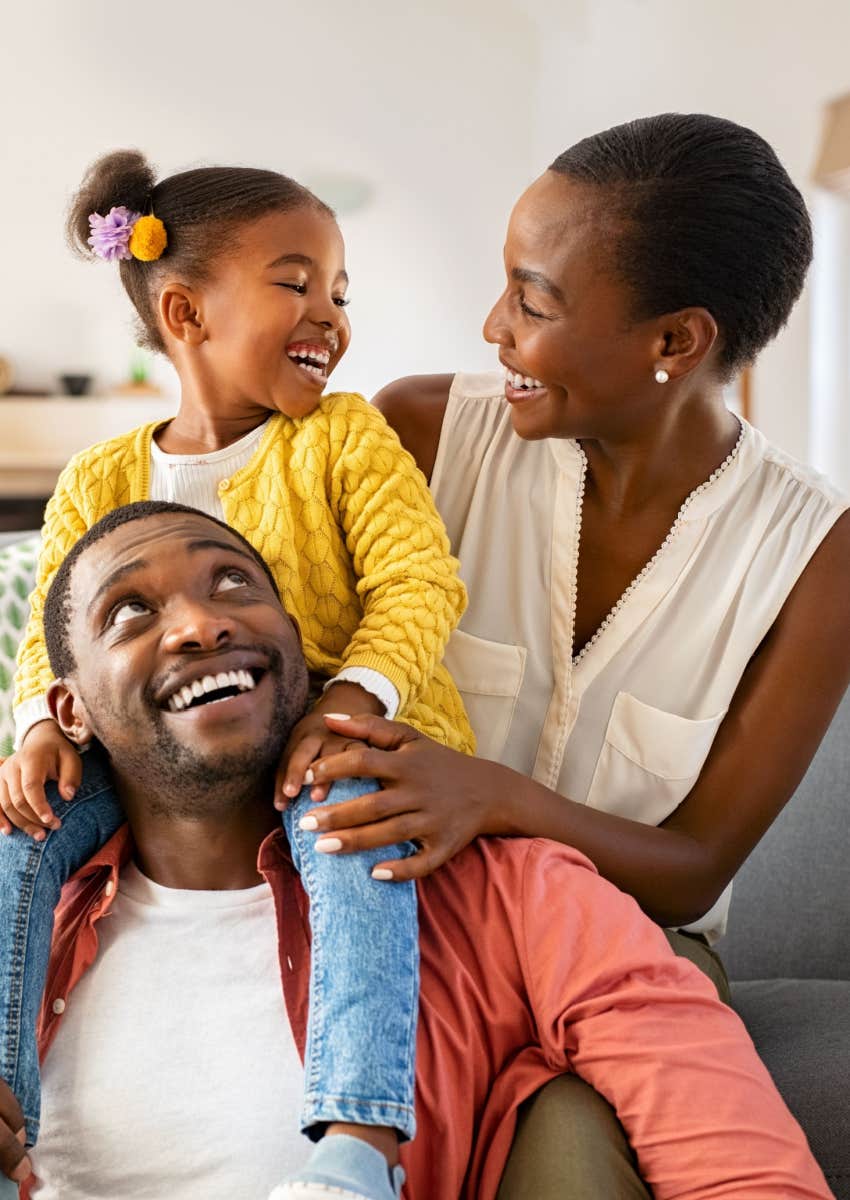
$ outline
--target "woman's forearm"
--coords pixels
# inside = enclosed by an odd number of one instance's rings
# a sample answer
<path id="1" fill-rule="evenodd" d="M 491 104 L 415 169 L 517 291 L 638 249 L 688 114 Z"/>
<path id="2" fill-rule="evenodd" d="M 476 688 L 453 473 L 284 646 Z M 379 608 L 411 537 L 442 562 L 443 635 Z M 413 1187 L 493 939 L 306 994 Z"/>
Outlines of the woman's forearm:
<path id="1" fill-rule="evenodd" d="M 632 895 L 651 918 L 666 926 L 684 925 L 699 918 L 711 907 L 720 892 L 708 849 L 686 832 L 644 824 L 579 804 L 516 772 L 497 767 L 507 777 L 493 790 L 487 833 L 509 836 L 543 837 L 572 846 L 586 855 L 603 875 L 622 890 Z"/>

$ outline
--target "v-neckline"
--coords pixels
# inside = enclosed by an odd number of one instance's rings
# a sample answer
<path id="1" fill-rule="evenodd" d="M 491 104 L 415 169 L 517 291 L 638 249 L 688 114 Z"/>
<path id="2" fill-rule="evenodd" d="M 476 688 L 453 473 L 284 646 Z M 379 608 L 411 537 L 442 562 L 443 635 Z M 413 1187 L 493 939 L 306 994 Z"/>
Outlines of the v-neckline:
<path id="1" fill-rule="evenodd" d="M 588 462 L 586 454 L 579 442 L 574 443 L 580 457 L 580 470 L 576 493 L 574 545 L 571 586 L 570 648 L 572 669 L 576 669 L 590 651 L 599 641 L 609 627 L 659 561 L 678 533 L 686 514 L 695 500 L 714 484 L 737 458 L 745 435 L 746 423 L 739 419 L 739 433 L 735 444 L 729 453 L 714 471 L 691 491 L 681 505 L 666 535 L 654 553 L 628 585 L 605 615 L 597 628 L 576 654 L 575 647 L 578 593 L 578 579 L 584 500 Z"/>

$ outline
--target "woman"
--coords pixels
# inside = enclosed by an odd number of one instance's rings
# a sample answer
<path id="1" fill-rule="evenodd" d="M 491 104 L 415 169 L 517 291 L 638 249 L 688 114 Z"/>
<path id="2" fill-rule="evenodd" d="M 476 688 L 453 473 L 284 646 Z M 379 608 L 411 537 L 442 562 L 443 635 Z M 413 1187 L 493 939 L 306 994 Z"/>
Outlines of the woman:
<path id="1" fill-rule="evenodd" d="M 781 330 L 801 290 L 812 251 L 806 206 L 770 147 L 752 132 L 719 118 L 668 114 L 623 125 L 584 140 L 560 156 L 520 199 L 511 217 L 505 247 L 506 288 L 485 323 L 485 338 L 497 345 L 508 381 L 463 376 L 408 379 L 386 388 L 376 400 L 430 479 L 470 593 L 470 605 L 446 658 L 468 706 L 482 758 L 472 760 L 368 719 L 348 727 L 373 743 L 313 766 L 318 784 L 353 774 L 379 777 L 384 792 L 315 813 L 321 832 L 333 829 L 345 852 L 416 838 L 422 851 L 410 860 L 382 864 L 398 880 L 428 873 L 479 834 L 545 836 L 574 845 L 666 928 L 676 949 L 694 957 L 729 994 L 710 945 L 724 929 L 733 876 L 797 786 L 850 679 L 850 518 L 845 500 L 814 472 L 783 454 L 725 407 L 722 388 Z M 590 1088 L 568 1078 L 558 1083 L 558 1195 L 647 1196 L 621 1138 Z M 515 1154 L 529 1146 L 522 1194 L 552 1194 L 533 1136 L 527 1124 Z M 546 1098 L 536 1100 L 529 1122 L 547 1130 Z M 574 1138 L 563 1133 L 563 1106 L 572 1112 Z"/>

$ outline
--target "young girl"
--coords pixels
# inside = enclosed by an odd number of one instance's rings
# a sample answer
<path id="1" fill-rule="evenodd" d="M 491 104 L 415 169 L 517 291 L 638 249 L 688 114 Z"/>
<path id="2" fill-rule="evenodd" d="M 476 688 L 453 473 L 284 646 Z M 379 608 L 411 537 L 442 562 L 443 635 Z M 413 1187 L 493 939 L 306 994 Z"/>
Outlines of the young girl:
<path id="1" fill-rule="evenodd" d="M 447 745 L 471 753 L 474 741 L 458 694 L 439 660 L 465 605 L 465 592 L 424 480 L 380 414 L 357 395 L 322 393 L 349 342 L 343 241 L 331 210 L 301 185 L 270 171 L 239 168 L 198 168 L 157 182 L 150 166 L 138 152 L 117 152 L 94 163 L 72 205 L 68 232 L 79 248 L 117 265 L 148 347 L 168 355 L 181 379 L 181 402 L 173 421 L 136 430 L 77 455 L 64 471 L 46 511 L 41 558 L 29 626 L 20 651 L 16 704 L 19 750 L 0 769 L 4 834 L 14 826 L 32 835 L 1 840 L 5 938 L 0 939 L 4 1077 L 23 1104 L 28 1144 L 37 1140 L 40 1100 L 34 1033 L 53 912 L 61 885 L 116 829 L 124 819 L 110 793 L 86 788 L 80 758 L 49 716 L 44 696 L 51 681 L 42 628 L 43 600 L 54 573 L 77 538 L 108 511 L 129 501 L 155 499 L 184 502 L 221 518 L 245 535 L 272 566 L 284 605 L 300 624 L 308 668 L 329 681 L 309 714 L 294 729 L 275 789 L 294 853 L 312 864 L 303 874 L 315 921 L 327 910 L 356 913 L 355 924 L 326 921 L 314 944 L 311 981 L 323 977 L 321 1014 L 311 993 L 310 1033 L 322 1018 L 323 1038 L 308 1036 L 303 1127 L 314 1141 L 327 1132 L 303 1170 L 277 1193 L 307 1200 L 327 1184 L 346 1186 L 357 1197 L 391 1197 L 401 1186 L 396 1143 L 413 1135 L 413 1065 L 416 1015 L 417 935 L 413 884 L 388 889 L 368 877 L 379 857 L 366 855 L 356 885 L 341 883 L 330 859 L 335 843 L 304 837 L 316 820 L 300 821 L 310 793 L 299 794 L 311 761 L 346 744 L 327 730 L 326 714 L 395 714 Z M 201 678 L 171 701 L 178 709 L 222 699 L 251 685 L 248 678 Z M 54 813 L 43 794 L 47 779 L 60 783 Z M 360 954 L 345 953 L 354 937 Z"/>

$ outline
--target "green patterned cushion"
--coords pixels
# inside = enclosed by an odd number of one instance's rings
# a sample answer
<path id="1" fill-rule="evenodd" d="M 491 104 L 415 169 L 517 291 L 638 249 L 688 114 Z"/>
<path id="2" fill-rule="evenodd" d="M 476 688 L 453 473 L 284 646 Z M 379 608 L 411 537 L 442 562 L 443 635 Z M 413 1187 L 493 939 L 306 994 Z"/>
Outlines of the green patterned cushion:
<path id="1" fill-rule="evenodd" d="M 0 548 L 0 758 L 12 754 L 14 739 L 14 722 L 12 713 L 13 681 L 17 648 L 24 631 L 29 611 L 28 598 L 35 584 L 39 539 L 31 536 L 27 540 Z"/>

